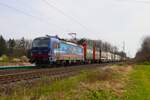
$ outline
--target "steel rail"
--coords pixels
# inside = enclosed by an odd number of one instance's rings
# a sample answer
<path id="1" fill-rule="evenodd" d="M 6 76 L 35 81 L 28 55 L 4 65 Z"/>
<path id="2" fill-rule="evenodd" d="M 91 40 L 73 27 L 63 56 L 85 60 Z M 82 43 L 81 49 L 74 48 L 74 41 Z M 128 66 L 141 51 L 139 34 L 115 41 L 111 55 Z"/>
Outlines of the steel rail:
<path id="1" fill-rule="evenodd" d="M 43 78 L 41 77 L 46 76 L 50 77 L 50 80 L 56 80 L 61 79 L 65 77 L 69 77 L 70 76 L 75 75 L 81 71 L 82 70 L 89 69 L 87 70 L 92 69 L 98 67 L 100 67 L 109 65 L 111 64 L 91 64 L 89 65 L 84 65 L 76 66 L 66 67 L 60 68 L 50 69 L 46 68 L 48 69 L 44 69 L 34 70 L 35 69 L 26 72 L 10 73 L 2 75 L 0 75 L 0 85 L 7 85 L 9 84 L 18 82 L 23 81 L 28 81 Z"/>
<path id="2" fill-rule="evenodd" d="M 63 77 L 64 77 L 77 74 L 79 72 L 84 69 L 94 68 L 96 67 L 92 66 L 87 65 L 89 66 L 88 68 L 86 64 L 85 66 L 80 66 L 64 68 L 52 69 L 54 70 L 47 69 L 43 69 L 35 71 L 31 71 L 25 72 L 15 73 L 11 74 L 10 72 L 10 74 L 0 75 L 0 83 L 1 85 L 5 84 L 9 84 L 21 81 L 27 80 L 31 80 L 41 78 L 43 76 L 48 76 L 52 79 L 50 80 L 61 79 Z M 96 66 L 98 66 L 97 64 Z"/>

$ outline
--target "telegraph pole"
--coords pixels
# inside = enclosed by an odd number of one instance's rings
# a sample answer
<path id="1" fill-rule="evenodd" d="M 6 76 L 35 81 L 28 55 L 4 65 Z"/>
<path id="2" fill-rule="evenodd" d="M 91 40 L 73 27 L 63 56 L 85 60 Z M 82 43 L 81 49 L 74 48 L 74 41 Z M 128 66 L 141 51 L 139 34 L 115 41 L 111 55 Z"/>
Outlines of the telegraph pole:
<path id="1" fill-rule="evenodd" d="M 125 58 L 125 54 L 124 56 L 125 50 L 125 41 L 123 41 L 123 48 L 122 46 L 123 51 L 122 60 L 126 60 L 123 58 Z"/>
<path id="2" fill-rule="evenodd" d="M 125 41 L 123 41 L 123 52 L 125 52 Z"/>

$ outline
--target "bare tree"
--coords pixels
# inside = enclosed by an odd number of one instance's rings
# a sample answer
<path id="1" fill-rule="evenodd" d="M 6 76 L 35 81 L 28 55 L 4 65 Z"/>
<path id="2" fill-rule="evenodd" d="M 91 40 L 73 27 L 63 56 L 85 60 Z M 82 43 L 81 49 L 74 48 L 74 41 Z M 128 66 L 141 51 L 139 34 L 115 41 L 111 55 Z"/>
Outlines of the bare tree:
<path id="1" fill-rule="evenodd" d="M 141 46 L 140 50 L 136 53 L 136 60 L 139 61 L 150 61 L 150 36 L 145 38 L 144 39 Z"/>

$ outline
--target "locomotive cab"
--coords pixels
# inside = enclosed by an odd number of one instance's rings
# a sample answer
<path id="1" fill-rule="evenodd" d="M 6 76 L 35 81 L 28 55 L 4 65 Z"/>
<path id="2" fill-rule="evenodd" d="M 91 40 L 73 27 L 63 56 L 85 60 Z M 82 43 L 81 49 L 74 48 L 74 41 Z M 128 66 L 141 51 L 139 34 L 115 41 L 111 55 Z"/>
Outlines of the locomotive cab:
<path id="1" fill-rule="evenodd" d="M 55 37 L 40 37 L 35 39 L 34 38 L 32 45 L 31 51 L 31 55 L 32 57 L 31 62 L 36 64 L 37 65 L 45 64 L 49 64 L 53 62 L 54 62 L 55 58 L 54 60 L 54 48 L 58 48 L 54 46 L 56 45 L 54 44 L 57 44 L 58 39 Z"/>

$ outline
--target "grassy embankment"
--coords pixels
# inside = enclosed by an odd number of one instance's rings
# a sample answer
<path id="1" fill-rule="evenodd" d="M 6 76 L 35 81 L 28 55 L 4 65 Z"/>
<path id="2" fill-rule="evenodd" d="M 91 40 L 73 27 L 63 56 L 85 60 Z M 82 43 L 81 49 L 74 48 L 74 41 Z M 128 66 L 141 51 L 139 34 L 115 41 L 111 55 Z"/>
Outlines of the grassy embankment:
<path id="1" fill-rule="evenodd" d="M 8 87 L 3 90 L 0 99 L 5 100 L 13 100 L 11 99 L 18 100 L 75 100 L 73 99 L 82 100 L 136 100 L 150 100 L 150 65 L 136 65 L 132 68 L 131 66 L 120 66 L 122 65 L 116 66 L 117 65 L 104 69 L 98 68 L 94 70 L 88 71 L 82 71 L 79 75 L 65 79 L 53 82 L 50 85 L 50 80 L 46 77 L 42 79 L 39 83 L 35 84 L 34 86 L 30 84 L 23 84 L 19 86 L 14 87 L 13 89 Z"/>

